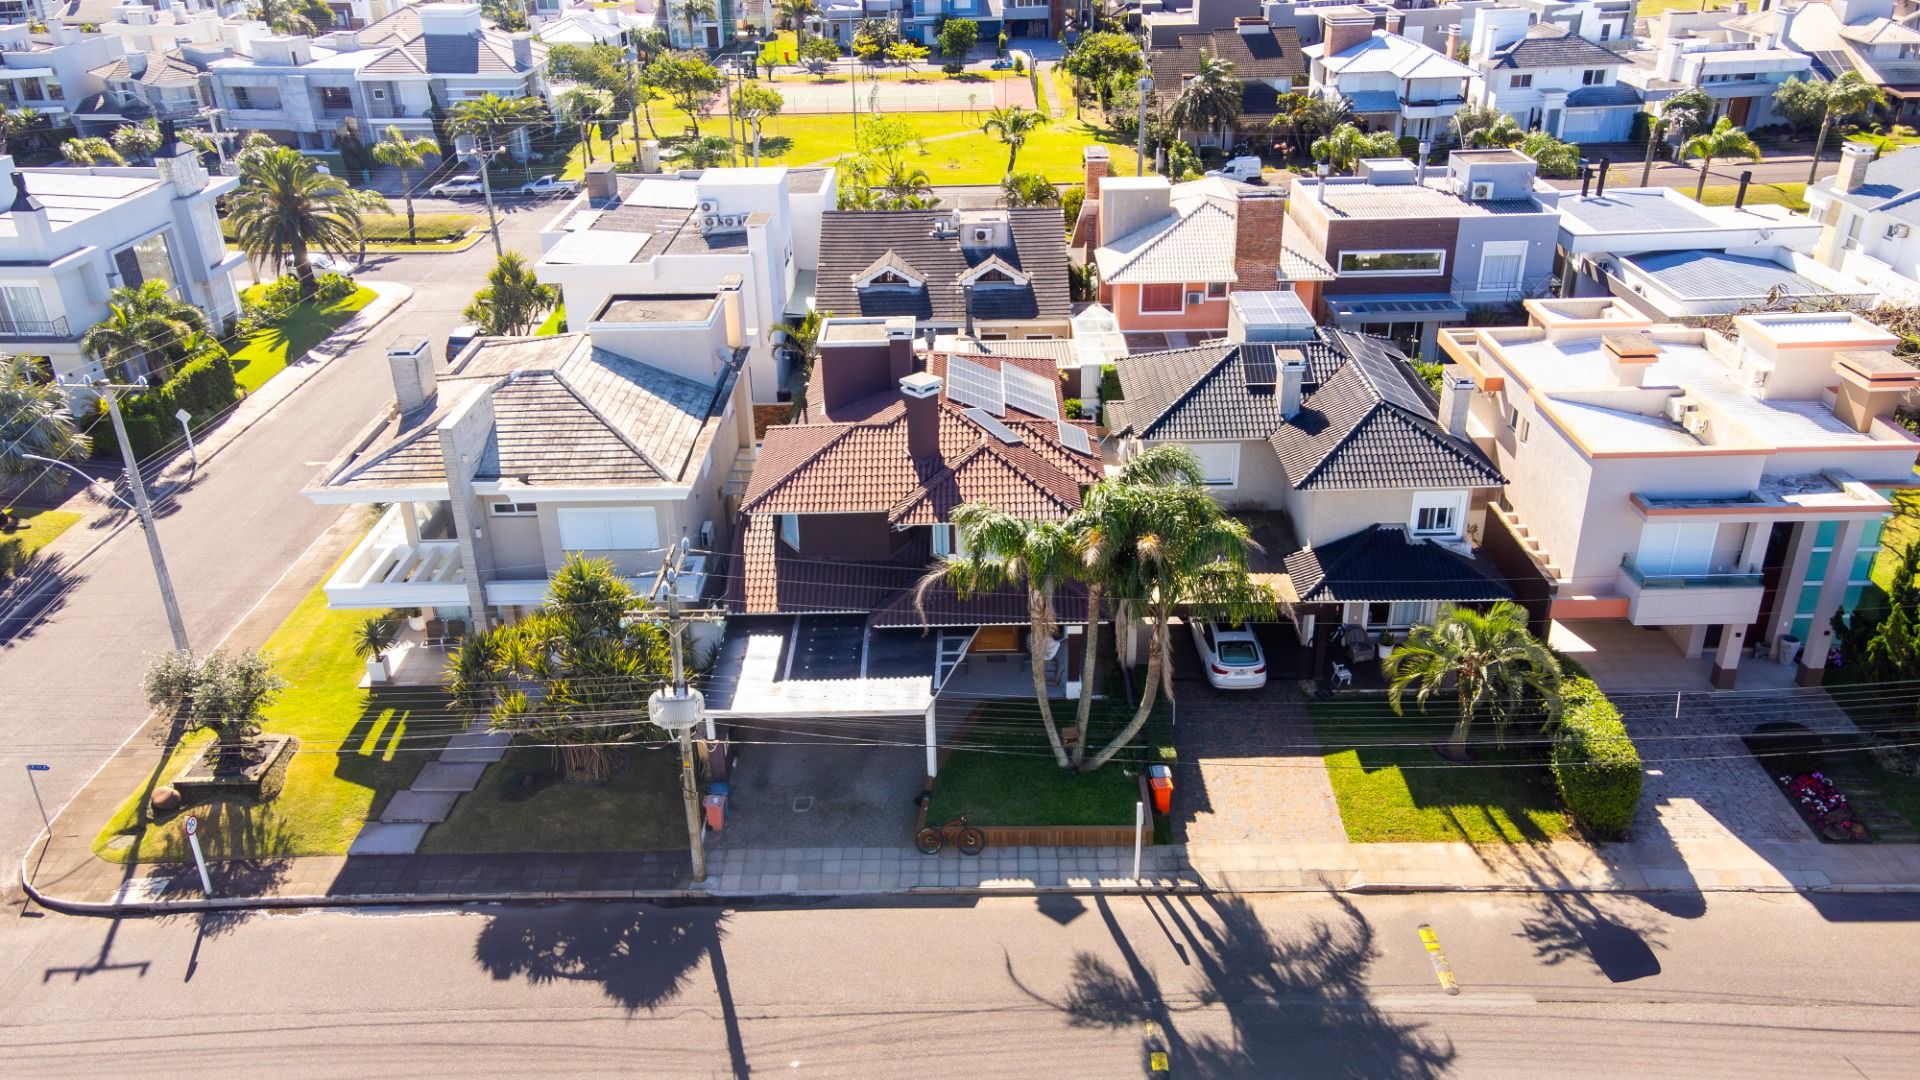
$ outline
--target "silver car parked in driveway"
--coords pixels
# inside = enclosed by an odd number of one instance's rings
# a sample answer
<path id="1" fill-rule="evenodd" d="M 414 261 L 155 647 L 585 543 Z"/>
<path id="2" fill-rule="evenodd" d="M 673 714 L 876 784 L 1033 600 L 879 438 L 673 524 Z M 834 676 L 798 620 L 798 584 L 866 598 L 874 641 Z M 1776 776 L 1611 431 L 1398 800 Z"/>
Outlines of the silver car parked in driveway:
<path id="1" fill-rule="evenodd" d="M 1189 619 L 1188 623 L 1208 681 L 1213 687 L 1221 689 L 1259 689 L 1267 682 L 1267 664 L 1262 647 L 1250 626 L 1228 627 L 1211 620 Z"/>

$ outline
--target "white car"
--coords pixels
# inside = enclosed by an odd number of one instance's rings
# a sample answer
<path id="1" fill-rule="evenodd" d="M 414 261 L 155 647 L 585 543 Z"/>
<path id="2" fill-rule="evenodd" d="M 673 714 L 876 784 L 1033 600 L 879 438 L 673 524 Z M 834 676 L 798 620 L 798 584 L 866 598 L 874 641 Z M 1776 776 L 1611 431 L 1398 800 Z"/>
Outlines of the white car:
<path id="1" fill-rule="evenodd" d="M 323 252 L 310 252 L 306 260 L 316 274 L 335 273 L 350 277 L 357 271 L 357 266 L 350 260 Z M 290 255 L 284 262 L 283 272 L 292 272 L 295 262 Z"/>
<path id="2" fill-rule="evenodd" d="M 1223 689 L 1255 689 L 1263 687 L 1267 680 L 1267 666 L 1263 651 L 1256 636 L 1249 626 L 1227 627 L 1210 620 L 1188 619 L 1189 624 L 1209 682 L 1213 687 Z"/>
<path id="3" fill-rule="evenodd" d="M 477 174 L 462 174 L 432 186 L 429 190 L 429 195 L 445 197 L 482 194 L 484 189 L 483 182 Z"/>
<path id="4" fill-rule="evenodd" d="M 572 194 L 578 187 L 578 183 L 570 180 L 561 180 L 556 175 L 548 174 L 520 186 L 518 190 L 521 195 L 557 195 Z"/>
<path id="5" fill-rule="evenodd" d="M 1235 158 L 1229 161 L 1220 169 L 1207 171 L 1205 176 L 1230 179 L 1241 182 L 1257 184 L 1262 182 L 1263 166 L 1260 157 L 1249 155 Z"/>

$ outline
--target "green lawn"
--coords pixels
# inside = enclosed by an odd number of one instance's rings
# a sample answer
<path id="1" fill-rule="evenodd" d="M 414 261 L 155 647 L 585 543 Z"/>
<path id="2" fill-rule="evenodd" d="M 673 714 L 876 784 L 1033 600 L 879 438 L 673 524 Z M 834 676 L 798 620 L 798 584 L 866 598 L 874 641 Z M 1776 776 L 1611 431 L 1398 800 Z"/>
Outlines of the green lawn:
<path id="1" fill-rule="evenodd" d="M 290 687 L 267 712 L 266 733 L 293 735 L 302 741 L 280 796 L 264 804 L 225 799 L 191 809 L 202 819 L 200 833 L 207 856 L 214 859 L 344 854 L 365 821 L 382 809 L 391 793 L 409 786 L 422 765 L 440 748 L 450 727 L 437 692 L 417 689 L 373 694 L 356 686 L 366 666 L 353 652 L 354 633 L 367 612 L 328 611 L 323 591 L 316 588 L 272 635 L 264 649 Z M 188 857 L 176 813 L 154 822 L 140 790 L 130 795 L 94 841 L 94 852 L 111 861 L 172 861 Z M 160 772 L 164 783 L 182 770 L 208 736 L 204 732 L 187 738 L 173 750 Z M 132 845 L 112 846 L 123 833 L 135 837 Z"/>
<path id="2" fill-rule="evenodd" d="M 82 515 L 76 512 L 31 508 L 17 508 L 12 512 L 23 523 L 11 532 L 0 532 L 0 546 L 17 548 L 16 560 L 21 564 L 80 520 Z M 9 560 L 0 560 L 0 568 L 8 564 Z M 4 571 L 0 571 L 0 579 L 4 579 Z"/>
<path id="3" fill-rule="evenodd" d="M 238 383 L 248 393 L 258 389 L 292 362 L 296 361 L 374 299 L 377 294 L 361 286 L 352 294 L 336 302 L 322 306 L 304 303 L 296 306 L 276 327 L 260 331 L 231 356 Z M 256 296 L 263 286 L 255 286 L 245 291 L 248 297 Z"/>
<path id="4" fill-rule="evenodd" d="M 1804 183 L 1790 182 L 1774 184 L 1750 184 L 1745 203 L 1756 205 L 1782 205 L 1794 210 L 1803 211 L 1807 209 Z M 1713 206 L 1732 206 L 1738 191 L 1738 185 L 1717 186 L 1710 184 L 1705 188 L 1702 198 L 1703 204 Z M 1691 195 L 1691 189 L 1683 189 L 1685 193 Z"/>
<path id="5" fill-rule="evenodd" d="M 971 114 L 960 112 L 892 114 L 910 125 L 923 140 L 918 150 L 907 157 L 910 163 L 925 170 L 934 184 L 997 184 L 1004 174 L 1007 150 L 998 140 L 978 130 L 983 111 Z M 845 114 L 804 114 L 775 117 L 762 125 L 762 165 L 825 165 L 854 152 L 853 119 Z M 1102 139 L 1096 129 L 1070 116 L 1056 119 L 1030 136 L 1017 163 L 1022 171 L 1040 170 L 1056 182 L 1073 182 L 1083 177 L 1082 147 Z M 653 123 L 665 143 L 676 144 L 688 126 L 685 113 L 655 105 Z M 1136 154 L 1130 144 L 1109 143 L 1113 173 L 1131 175 Z M 633 159 L 632 124 L 625 124 L 615 138 L 618 161 Z M 572 179 L 584 176 L 585 149 L 577 144 L 563 173 Z M 702 134 L 726 134 L 724 116 L 701 119 Z M 608 140 L 594 136 L 594 159 L 608 160 Z"/>
<path id="6" fill-rule="evenodd" d="M 564 303 L 556 307 L 535 331 L 534 336 L 546 336 L 555 335 L 565 332 L 566 324 Z"/>
<path id="7" fill-rule="evenodd" d="M 1463 766 L 1444 763 L 1430 747 L 1448 738 L 1452 703 L 1436 702 L 1428 715 L 1420 715 L 1411 704 L 1405 717 L 1395 716 L 1383 700 L 1350 697 L 1328 702 L 1312 701 L 1308 707 L 1350 842 L 1431 842 L 1514 843 L 1550 840 L 1568 834 L 1571 824 L 1559 805 L 1545 763 L 1513 749 L 1497 750 L 1489 741 L 1475 747 L 1476 761 Z"/>
<path id="8" fill-rule="evenodd" d="M 1900 564 L 1902 555 L 1908 545 L 1920 540 L 1920 492 L 1899 489 L 1891 495 L 1897 509 L 1886 521 L 1882 531 L 1880 544 L 1871 573 L 1871 579 L 1884 590 L 1891 590 L 1894 575 Z"/>
<path id="9" fill-rule="evenodd" d="M 686 849 L 688 839 L 677 752 L 664 744 L 630 752 L 630 769 L 609 783 L 595 788 L 554 781 L 552 751 L 543 748 L 513 747 L 502 761 L 489 768 L 474 791 L 461 797 L 447 821 L 430 829 L 420 849 L 423 853 L 526 852 L 588 852 Z M 542 774 L 542 783 L 529 796 L 512 787 L 515 777 L 530 772 Z"/>
<path id="10" fill-rule="evenodd" d="M 965 814 L 975 825 L 1010 826 L 1131 825 L 1140 791 L 1126 751 L 1092 774 L 1062 770 L 1056 765 L 1033 704 L 1020 702 L 994 702 L 990 722 L 970 733 L 941 766 L 927 813 L 929 823 L 944 823 Z M 1096 714 L 1090 747 L 1099 748 L 1125 718 L 1124 708 L 1110 712 L 1105 720 Z M 1150 723 L 1135 744 L 1150 745 L 1155 739 L 1155 725 Z M 1055 705 L 1056 722 L 1070 715 L 1073 703 Z M 1097 714 L 1105 703 L 1096 702 Z"/>

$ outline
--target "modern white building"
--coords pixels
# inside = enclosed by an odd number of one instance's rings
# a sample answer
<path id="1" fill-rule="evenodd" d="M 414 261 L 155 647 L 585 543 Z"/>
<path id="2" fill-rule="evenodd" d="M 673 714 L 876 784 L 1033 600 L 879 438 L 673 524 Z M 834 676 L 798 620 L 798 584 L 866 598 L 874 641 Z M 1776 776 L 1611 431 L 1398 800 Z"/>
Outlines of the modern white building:
<path id="1" fill-rule="evenodd" d="M 102 80 L 92 72 L 111 58 L 113 42 L 98 35 L 82 35 L 78 30 L 57 24 L 36 35 L 25 22 L 0 26 L 0 106 L 9 109 L 30 109 L 41 116 L 50 127 L 64 127 L 84 99 L 102 90 Z"/>
<path id="2" fill-rule="evenodd" d="M 1558 251 L 1562 271 L 1561 296 L 1614 296 L 1658 321 L 1731 313 L 1763 305 L 1787 306 L 1874 302 L 1880 294 L 1820 263 L 1812 256 L 1822 231 L 1819 223 L 1782 207 L 1762 205 L 1707 206 L 1669 188 L 1630 188 L 1561 197 Z"/>
<path id="3" fill-rule="evenodd" d="M 1449 121 L 1464 103 L 1474 70 L 1427 46 L 1388 31 L 1374 29 L 1374 14 L 1363 7 L 1322 9 L 1325 40 L 1302 50 L 1309 62 L 1309 92 L 1319 97 L 1350 100 L 1353 112 L 1373 130 L 1431 140 L 1447 135 Z"/>
<path id="4" fill-rule="evenodd" d="M 1512 115 L 1523 127 L 1540 130 L 1569 142 L 1619 142 L 1628 139 L 1634 115 L 1642 106 L 1640 93 L 1617 78 L 1627 58 L 1555 22 L 1529 22 L 1534 13 L 1524 8 L 1498 8 L 1479 12 L 1470 49 L 1470 63 L 1479 71 L 1476 100 Z"/>
<path id="5" fill-rule="evenodd" d="M 776 326 L 809 310 L 819 261 L 821 218 L 836 201 L 835 172 L 829 168 L 719 168 L 679 174 L 617 175 L 605 164 L 588 169 L 586 188 L 542 227 L 538 279 L 561 289 L 570 328 L 598 333 L 619 313 L 607 305 L 615 295 L 710 292 L 731 280 L 741 283 L 747 373 L 753 402 L 769 403 L 784 400 L 793 363 L 776 339 Z"/>
<path id="6" fill-rule="evenodd" d="M 231 275 L 246 256 L 226 250 L 214 202 L 239 184 L 236 178 L 209 176 L 194 151 L 177 145 L 162 148 L 154 168 L 110 167 L 15 169 L 11 156 L 0 155 L 0 195 L 9 205 L 0 215 L 0 350 L 49 356 L 55 374 L 64 381 L 97 379 L 109 374 L 79 348 L 82 335 L 106 317 L 113 288 L 163 280 L 177 296 L 200 307 L 216 327 L 238 313 L 238 298 Z M 137 370 L 117 374 L 136 377 L 151 373 Z"/>
<path id="7" fill-rule="evenodd" d="M 1788 78 L 1810 79 L 1813 59 L 1792 49 L 1757 47 L 1751 43 L 1729 42 L 1722 35 L 1706 36 L 1670 36 L 1659 39 L 1651 51 L 1631 54 L 1634 64 L 1619 71 L 1620 82 L 1637 90 L 1648 105 L 1657 105 L 1683 89 L 1700 90 L 1715 100 L 1715 118 L 1725 115 L 1747 130 L 1779 122 L 1773 109 L 1773 95 Z"/>
<path id="8" fill-rule="evenodd" d="M 1832 634 L 1829 620 L 1864 590 L 1894 491 L 1913 487 L 1920 439 L 1892 419 L 1895 407 L 1920 384 L 1920 372 L 1892 353 L 1897 337 L 1849 313 L 1776 313 L 1737 317 L 1737 337 L 1652 321 L 1617 299 L 1528 300 L 1529 326 L 1442 330 L 1441 341 L 1448 360 L 1440 413 L 1466 396 L 1470 434 L 1508 481 L 1494 521 L 1509 537 L 1490 541 L 1525 554 L 1552 586 L 1551 611 L 1556 621 L 1617 620 L 1662 630 L 1684 656 L 1713 655 L 1713 685 L 1731 687 L 1743 658 L 1763 652 L 1799 665 L 1797 680 L 1807 686 L 1822 679 Z"/>
<path id="9" fill-rule="evenodd" d="M 1726 20 L 1720 25 L 1731 40 L 1753 43 L 1763 48 L 1788 48 L 1812 57 L 1814 75 L 1823 80 L 1832 80 L 1851 70 L 1886 92 L 1893 121 L 1910 125 L 1920 119 L 1920 29 L 1914 25 L 1912 5 L 1899 0 L 1780 0 Z"/>
<path id="10" fill-rule="evenodd" d="M 1920 303 L 1920 214 L 1920 148 L 1910 148 L 1875 159 L 1871 145 L 1850 142 L 1842 147 L 1840 168 L 1834 175 L 1822 178 L 1807 188 L 1808 215 L 1824 229 L 1816 254 L 1820 261 L 1853 279 L 1907 303 Z"/>

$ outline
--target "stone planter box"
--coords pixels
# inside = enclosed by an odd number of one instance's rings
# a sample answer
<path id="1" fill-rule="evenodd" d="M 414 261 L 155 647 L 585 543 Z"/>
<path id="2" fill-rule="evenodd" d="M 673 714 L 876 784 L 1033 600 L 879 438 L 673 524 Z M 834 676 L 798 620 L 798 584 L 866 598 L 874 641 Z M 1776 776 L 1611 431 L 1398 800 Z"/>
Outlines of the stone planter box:
<path id="1" fill-rule="evenodd" d="M 290 736 L 265 735 L 255 741 L 266 749 L 259 759 L 243 769 L 209 769 L 206 756 L 217 744 L 209 743 L 171 784 L 181 794 L 183 805 L 193 805 L 219 798 L 243 797 L 264 800 L 274 798 L 284 785 L 285 774 L 298 747 L 298 740 Z"/>
<path id="2" fill-rule="evenodd" d="M 1130 824 L 1125 825 L 1011 826 L 977 825 L 987 841 L 989 852 L 995 848 L 1031 846 L 1098 847 L 1131 847 L 1135 839 L 1135 828 Z M 927 807 L 936 779 L 927 778 L 923 798 L 919 801 L 914 828 L 915 835 L 929 824 Z M 1148 847 L 1153 844 L 1153 812 L 1143 776 L 1139 780 L 1142 799 L 1147 807 L 1145 842 Z"/>

